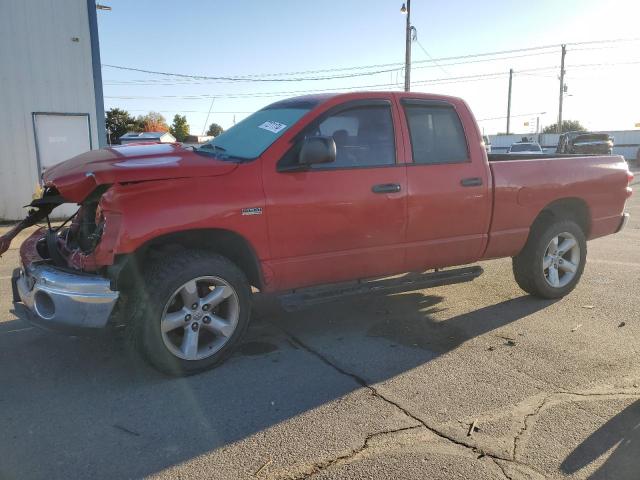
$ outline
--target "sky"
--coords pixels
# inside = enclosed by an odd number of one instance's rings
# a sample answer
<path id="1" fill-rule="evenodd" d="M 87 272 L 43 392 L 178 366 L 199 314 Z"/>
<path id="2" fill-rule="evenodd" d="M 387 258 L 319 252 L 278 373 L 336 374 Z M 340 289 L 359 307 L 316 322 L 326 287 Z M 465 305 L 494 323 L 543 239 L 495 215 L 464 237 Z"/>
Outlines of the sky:
<path id="1" fill-rule="evenodd" d="M 351 89 L 402 90 L 404 81 L 405 16 L 400 12 L 401 0 L 236 0 L 232 1 L 204 0 L 99 0 L 113 10 L 98 12 L 105 108 L 120 107 L 137 116 L 151 110 L 160 112 L 170 121 L 176 113 L 186 115 L 192 134 L 202 134 L 205 126 L 215 121 L 226 128 L 269 103 L 310 91 Z M 485 134 L 505 132 L 509 69 L 513 69 L 511 132 L 533 133 L 539 120 L 541 128 L 557 121 L 559 96 L 560 43 L 567 43 L 564 111 L 563 118 L 577 120 L 591 130 L 633 130 L 640 120 L 640 2 L 636 0 L 572 0 L 502 1 L 452 0 L 448 1 L 412 0 L 411 21 L 417 32 L 417 41 L 412 43 L 412 90 L 460 96 L 469 103 Z M 254 75 L 253 79 L 277 79 L 281 81 L 241 81 L 193 79 L 117 69 L 112 66 L 199 76 L 230 77 Z M 437 60 L 483 53 L 543 47 L 549 48 L 461 59 Z M 381 73 L 344 78 L 325 79 L 329 76 L 342 76 L 372 72 Z M 327 69 L 346 69 L 330 72 L 293 74 Z M 632 38 L 636 41 L 583 43 Z"/>

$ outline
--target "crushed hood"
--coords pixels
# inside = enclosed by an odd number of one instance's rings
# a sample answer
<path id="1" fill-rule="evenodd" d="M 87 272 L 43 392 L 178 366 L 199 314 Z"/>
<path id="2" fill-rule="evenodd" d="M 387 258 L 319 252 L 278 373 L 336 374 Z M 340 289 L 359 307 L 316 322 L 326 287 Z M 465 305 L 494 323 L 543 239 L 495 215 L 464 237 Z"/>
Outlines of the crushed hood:
<path id="1" fill-rule="evenodd" d="M 47 169 L 43 176 L 44 186 L 54 186 L 63 198 L 68 201 L 80 203 L 99 185 L 195 177 L 220 176 L 231 172 L 238 167 L 236 163 L 221 161 L 212 156 L 195 153 L 177 144 L 145 143 L 137 143 L 89 151 Z"/>

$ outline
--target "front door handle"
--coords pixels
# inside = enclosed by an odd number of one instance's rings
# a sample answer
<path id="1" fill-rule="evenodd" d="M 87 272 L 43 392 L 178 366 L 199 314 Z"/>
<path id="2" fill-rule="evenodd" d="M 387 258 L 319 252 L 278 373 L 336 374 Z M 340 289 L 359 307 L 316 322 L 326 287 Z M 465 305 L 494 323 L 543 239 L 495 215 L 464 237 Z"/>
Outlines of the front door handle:
<path id="1" fill-rule="evenodd" d="M 480 177 L 471 177 L 473 178 L 468 178 L 462 179 L 460 183 L 463 187 L 467 187 L 480 186 L 484 183 Z"/>
<path id="2" fill-rule="evenodd" d="M 401 186 L 398 184 L 388 183 L 390 184 L 382 184 L 374 185 L 372 188 L 372 192 L 381 194 L 388 193 L 396 193 L 401 191 Z"/>

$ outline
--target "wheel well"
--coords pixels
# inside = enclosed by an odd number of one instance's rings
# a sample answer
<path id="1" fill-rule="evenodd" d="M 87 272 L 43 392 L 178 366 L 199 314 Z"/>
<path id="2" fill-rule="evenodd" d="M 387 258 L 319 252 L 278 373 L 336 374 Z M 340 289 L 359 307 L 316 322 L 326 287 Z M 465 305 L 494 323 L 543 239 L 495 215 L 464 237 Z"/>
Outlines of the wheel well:
<path id="1" fill-rule="evenodd" d="M 165 256 L 184 249 L 197 249 L 208 250 L 219 254 L 229 259 L 241 269 L 246 276 L 252 286 L 262 290 L 263 285 L 261 267 L 257 256 L 253 248 L 245 238 L 232 231 L 220 229 L 198 229 L 171 233 L 156 238 L 148 242 L 139 248 L 123 262 L 117 274 L 120 283 L 127 283 L 127 279 L 134 279 L 147 261 Z"/>
<path id="2" fill-rule="evenodd" d="M 583 200 L 575 198 L 568 198 L 555 201 L 544 207 L 538 215 L 534 223 L 538 222 L 551 216 L 557 219 L 569 219 L 574 220 L 580 227 L 587 238 L 591 227 L 591 217 L 589 209 L 587 205 Z"/>

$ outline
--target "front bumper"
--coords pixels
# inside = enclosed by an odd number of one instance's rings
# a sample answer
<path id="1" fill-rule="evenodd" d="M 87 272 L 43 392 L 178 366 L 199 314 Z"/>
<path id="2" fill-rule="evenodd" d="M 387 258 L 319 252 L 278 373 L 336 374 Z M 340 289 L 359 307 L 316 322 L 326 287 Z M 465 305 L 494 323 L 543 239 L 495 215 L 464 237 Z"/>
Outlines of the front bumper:
<path id="1" fill-rule="evenodd" d="M 13 285 L 14 300 L 23 304 L 29 312 L 29 321 L 47 329 L 70 333 L 100 329 L 106 326 L 119 296 L 119 292 L 111 290 L 110 281 L 98 275 L 66 270 L 38 261 L 30 263 L 24 259 L 31 256 L 21 248 L 23 268 L 15 270 L 12 281 Z M 31 244 L 28 239 L 22 247 Z"/>

